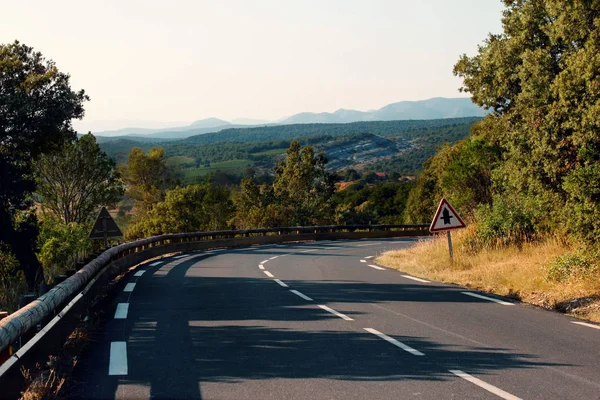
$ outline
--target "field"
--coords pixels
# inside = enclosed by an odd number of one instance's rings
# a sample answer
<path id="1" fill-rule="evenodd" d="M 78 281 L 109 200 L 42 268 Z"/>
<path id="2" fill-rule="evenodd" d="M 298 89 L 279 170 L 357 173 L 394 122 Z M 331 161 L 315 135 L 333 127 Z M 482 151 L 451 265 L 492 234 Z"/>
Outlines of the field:
<path id="1" fill-rule="evenodd" d="M 165 164 L 168 166 L 177 166 L 188 163 L 192 163 L 195 161 L 194 158 L 185 156 L 173 156 L 165 159 Z"/>
<path id="2" fill-rule="evenodd" d="M 205 176 L 212 172 L 229 172 L 238 171 L 248 166 L 252 166 L 253 162 L 250 160 L 227 160 L 229 161 L 211 163 L 211 167 L 187 168 L 182 170 L 184 176 L 184 180 L 190 181 L 197 177 L 201 176 Z"/>
<path id="3" fill-rule="evenodd" d="M 286 152 L 287 148 L 279 148 L 275 149 L 271 149 L 269 150 L 256 153 L 253 153 L 254 156 L 268 156 L 284 154 Z"/>

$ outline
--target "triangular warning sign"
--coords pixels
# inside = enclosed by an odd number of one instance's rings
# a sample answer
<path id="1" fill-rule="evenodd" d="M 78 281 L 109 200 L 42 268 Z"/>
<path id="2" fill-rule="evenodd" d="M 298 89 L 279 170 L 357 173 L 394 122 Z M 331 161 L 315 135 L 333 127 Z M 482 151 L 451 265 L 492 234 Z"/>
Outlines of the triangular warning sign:
<path id="1" fill-rule="evenodd" d="M 122 237 L 123 235 L 121 231 L 105 207 L 103 207 L 100 212 L 89 235 L 89 239 L 100 239 L 116 237 Z"/>
<path id="2" fill-rule="evenodd" d="M 434 218 L 429 228 L 430 232 L 435 232 L 446 231 L 464 228 L 467 226 L 462 219 L 449 202 L 445 198 L 441 200 L 439 205 Z"/>

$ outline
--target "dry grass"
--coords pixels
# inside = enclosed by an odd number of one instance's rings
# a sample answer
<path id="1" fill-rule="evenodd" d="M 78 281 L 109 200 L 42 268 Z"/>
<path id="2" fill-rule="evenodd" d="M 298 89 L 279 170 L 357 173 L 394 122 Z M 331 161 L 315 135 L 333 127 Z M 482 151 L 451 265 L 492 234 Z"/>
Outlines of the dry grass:
<path id="1" fill-rule="evenodd" d="M 562 282 L 551 281 L 546 278 L 548 266 L 558 257 L 573 250 L 557 241 L 549 240 L 539 243 L 526 244 L 520 249 L 514 247 L 481 251 L 475 254 L 470 254 L 460 245 L 469 232 L 465 230 L 453 233 L 455 261 L 451 263 L 449 259 L 446 235 L 441 236 L 431 241 L 420 242 L 409 249 L 385 253 L 376 259 L 378 263 L 422 278 L 457 284 L 471 288 L 518 299 L 525 302 L 567 313 L 574 316 L 600 323 L 600 279 L 592 279 Z"/>

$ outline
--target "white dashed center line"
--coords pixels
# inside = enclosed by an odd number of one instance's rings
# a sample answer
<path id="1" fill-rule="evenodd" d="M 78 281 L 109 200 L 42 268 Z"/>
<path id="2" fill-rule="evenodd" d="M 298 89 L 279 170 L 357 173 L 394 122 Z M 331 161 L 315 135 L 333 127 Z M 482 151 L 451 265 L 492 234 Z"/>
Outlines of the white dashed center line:
<path id="1" fill-rule="evenodd" d="M 282 281 L 278 279 L 274 279 L 275 283 L 276 281 L 280 286 L 288 288 L 287 287 L 289 286 L 283 282 Z"/>
<path id="2" fill-rule="evenodd" d="M 409 276 L 411 275 L 401 275 L 405 278 L 416 281 L 424 283 L 428 283 L 431 282 L 420 278 Z"/>
<path id="3" fill-rule="evenodd" d="M 460 292 L 463 294 L 473 297 L 477 298 L 494 302 L 500 304 L 509 306 L 513 306 L 515 304 L 513 303 L 512 303 L 493 298 L 485 296 L 470 292 Z"/>
<path id="4" fill-rule="evenodd" d="M 318 307 L 324 310 L 341 318 L 347 321 L 353 321 L 353 319 L 344 314 L 340 313 L 333 309 L 327 306 L 323 305 L 318 305 Z"/>
<path id="5" fill-rule="evenodd" d="M 185 254 L 181 254 L 183 255 L 179 255 L 172 258 L 177 259 L 183 258 L 189 256 Z"/>
<path id="6" fill-rule="evenodd" d="M 363 257 L 366 259 L 370 259 L 375 257 L 373 256 L 372 256 Z"/>
<path id="7" fill-rule="evenodd" d="M 296 290 L 290 290 L 290 292 L 291 292 L 307 301 L 313 301 L 313 299 Z"/>
<path id="8" fill-rule="evenodd" d="M 361 259 L 360 261 L 361 263 L 365 263 L 368 262 L 364 259 Z"/>
<path id="9" fill-rule="evenodd" d="M 265 269 L 263 265 L 261 264 L 260 263 L 258 267 L 260 268 L 258 269 L 264 270 Z"/>
<path id="10" fill-rule="evenodd" d="M 368 265 L 368 266 L 377 270 L 384 270 L 386 269 L 375 265 Z"/>
<path id="11" fill-rule="evenodd" d="M 123 291 L 124 292 L 133 292 L 134 289 L 136 285 L 136 283 L 127 283 Z"/>
<path id="12" fill-rule="evenodd" d="M 402 343 L 395 339 L 376 330 L 372 328 L 363 328 L 368 332 L 373 334 L 404 350 L 414 355 L 419 356 L 424 356 L 425 354 L 403 343 Z"/>
<path id="13" fill-rule="evenodd" d="M 572 321 L 573 324 L 575 324 L 591 328 L 600 330 L 600 326 L 587 323 L 582 322 L 578 322 Z"/>
<path id="14" fill-rule="evenodd" d="M 127 352 L 127 347 L 126 342 L 122 341 L 117 342 L 111 342 L 110 350 L 110 354 L 109 369 L 108 374 L 112 376 L 117 375 L 128 375 Z"/>
<path id="15" fill-rule="evenodd" d="M 114 316 L 114 319 L 126 319 L 128 313 L 129 303 L 118 303 Z"/>
<path id="16" fill-rule="evenodd" d="M 152 267 L 160 265 L 164 263 L 164 261 L 159 261 L 155 262 L 148 265 Z"/>
<path id="17" fill-rule="evenodd" d="M 139 277 L 143 275 L 145 272 L 145 270 L 139 270 L 141 271 L 137 271 L 134 275 L 135 277 Z"/>
<path id="18" fill-rule="evenodd" d="M 268 277 L 273 278 L 274 278 L 274 275 L 270 273 L 271 272 L 264 270 L 266 271 L 263 271 Z"/>
<path id="19" fill-rule="evenodd" d="M 369 243 L 367 244 L 358 244 L 357 247 L 359 247 L 372 246 L 382 244 L 380 243 Z"/>
<path id="20" fill-rule="evenodd" d="M 269 260 L 273 260 L 279 257 L 280 256 L 274 256 L 269 259 Z"/>
<path id="21" fill-rule="evenodd" d="M 453 374 L 466 380 L 504 399 L 509 400 L 521 400 L 520 398 L 513 395 L 500 389 L 477 378 L 460 370 L 448 370 Z"/>

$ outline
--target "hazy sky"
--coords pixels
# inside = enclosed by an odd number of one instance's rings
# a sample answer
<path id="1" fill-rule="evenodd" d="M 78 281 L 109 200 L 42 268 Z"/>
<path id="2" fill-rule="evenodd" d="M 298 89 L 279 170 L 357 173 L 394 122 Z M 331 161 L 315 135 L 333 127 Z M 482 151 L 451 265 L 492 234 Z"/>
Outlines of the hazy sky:
<path id="1" fill-rule="evenodd" d="M 0 8 L 0 42 L 7 43 L 17 39 L 56 61 L 60 70 L 70 73 L 73 89 L 83 88 L 90 96 L 84 121 L 75 123 L 76 128 L 98 130 L 136 125 L 148 126 L 152 120 L 166 123 L 187 122 L 208 117 L 274 119 L 304 111 L 331 112 L 341 108 L 368 110 L 401 100 L 417 100 L 435 97 L 459 97 L 460 80 L 452 76 L 452 68 L 461 53 L 473 54 L 489 32 L 501 32 L 501 0 L 216 0 L 212 1 L 142 0 L 2 0 Z"/>

